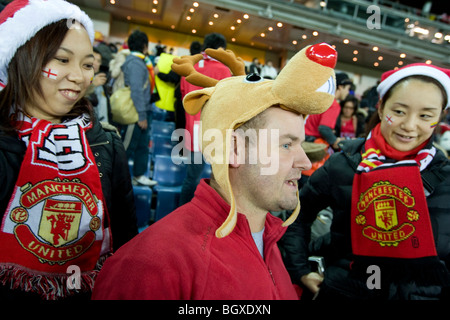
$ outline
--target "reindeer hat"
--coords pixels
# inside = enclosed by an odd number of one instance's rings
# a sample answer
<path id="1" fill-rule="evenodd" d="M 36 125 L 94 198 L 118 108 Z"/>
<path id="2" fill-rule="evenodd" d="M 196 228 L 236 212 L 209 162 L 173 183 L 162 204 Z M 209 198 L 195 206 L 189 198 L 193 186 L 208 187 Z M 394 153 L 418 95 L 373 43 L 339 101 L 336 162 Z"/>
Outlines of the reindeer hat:
<path id="1" fill-rule="evenodd" d="M 211 164 L 214 177 L 223 190 L 228 193 L 231 207 L 227 219 L 216 231 L 216 237 L 221 238 L 227 236 L 233 230 L 237 220 L 236 204 L 229 178 L 229 149 L 231 145 L 232 131 L 270 107 L 278 105 L 285 109 L 304 115 L 322 113 L 327 110 L 332 103 L 335 96 L 335 82 L 334 69 L 337 59 L 337 52 L 326 43 L 322 43 L 307 47 L 296 54 L 281 71 L 275 80 L 267 80 L 255 75 L 245 75 L 245 69 L 243 59 L 235 57 L 233 51 L 218 49 L 206 49 L 206 54 L 220 61 L 229 67 L 234 76 L 219 81 L 198 73 L 192 66 L 203 58 L 202 54 L 193 55 L 174 59 L 173 71 L 185 77 L 189 83 L 205 88 L 188 93 L 183 100 L 184 107 L 187 113 L 194 115 L 201 111 L 201 135 L 211 129 L 221 130 L 223 139 L 220 143 L 203 138 L 201 144 L 206 160 Z M 289 218 L 282 225 L 287 226 L 295 220 L 300 210 L 300 201 L 296 208 Z M 214 145 L 214 155 L 204 153 L 212 142 Z"/>

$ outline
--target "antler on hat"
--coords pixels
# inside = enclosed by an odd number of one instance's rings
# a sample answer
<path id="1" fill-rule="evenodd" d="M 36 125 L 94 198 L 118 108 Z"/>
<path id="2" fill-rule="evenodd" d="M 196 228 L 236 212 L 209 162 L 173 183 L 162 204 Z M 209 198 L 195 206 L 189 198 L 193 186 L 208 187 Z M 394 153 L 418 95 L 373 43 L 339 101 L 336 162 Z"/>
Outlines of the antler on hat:
<path id="1" fill-rule="evenodd" d="M 334 69 L 337 59 L 337 53 L 329 44 L 321 43 L 305 48 L 297 53 L 281 71 L 275 80 L 267 80 L 253 75 L 245 76 L 244 63 L 229 50 L 217 49 L 207 49 L 206 54 L 228 65 L 235 76 L 218 81 L 205 79 L 204 75 L 196 74 L 192 65 L 201 59 L 201 55 L 197 56 L 174 59 L 173 70 L 183 76 L 191 83 L 206 88 L 188 93 L 183 100 L 185 110 L 191 114 L 195 114 L 202 110 L 201 119 L 202 135 L 210 129 L 218 129 L 222 134 L 223 140 L 219 143 L 214 140 L 214 157 L 209 154 L 204 154 L 205 158 L 211 165 L 215 179 L 224 191 L 228 192 L 231 208 L 228 216 L 224 223 L 216 230 L 216 236 L 220 238 L 227 236 L 233 230 L 237 220 L 236 204 L 229 178 L 229 149 L 231 145 L 231 131 L 272 106 L 279 105 L 286 109 L 305 115 L 324 112 L 329 108 L 335 97 L 335 80 Z M 284 222 L 283 226 L 287 226 L 294 221 L 300 211 L 300 201 L 297 207 L 288 219 Z M 202 151 L 206 150 L 213 141 L 202 139 Z"/>
<path id="2" fill-rule="evenodd" d="M 7 74 L 7 70 L 10 62 L 17 50 L 35 35 L 39 31 L 46 26 L 50 24 L 64 19 L 68 19 L 68 28 L 77 27 L 77 21 L 82 24 L 87 31 L 93 44 L 95 34 L 92 21 L 79 7 L 63 0 L 14 0 L 3 9 L 0 14 L 0 39 L 2 39 L 2 44 L 0 47 L 0 91 L 5 87 L 8 81 Z"/>

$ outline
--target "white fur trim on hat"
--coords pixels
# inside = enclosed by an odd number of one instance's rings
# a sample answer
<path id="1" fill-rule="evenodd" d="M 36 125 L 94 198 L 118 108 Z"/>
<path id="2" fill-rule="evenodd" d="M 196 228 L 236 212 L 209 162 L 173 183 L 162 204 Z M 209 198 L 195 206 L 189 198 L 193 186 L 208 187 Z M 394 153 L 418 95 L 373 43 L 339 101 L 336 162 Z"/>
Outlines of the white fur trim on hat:
<path id="1" fill-rule="evenodd" d="M 91 19 L 77 6 L 63 0 L 29 0 L 27 4 L 15 12 L 13 16 L 7 19 L 0 26 L 0 39 L 2 39 L 2 44 L 0 47 L 0 85 L 0 91 L 7 83 L 7 69 L 10 62 L 17 50 L 35 35 L 39 30 L 52 23 L 65 19 L 67 19 L 68 28 L 74 28 L 79 27 L 78 21 L 87 31 L 92 44 L 94 40 L 94 28 Z"/>
<path id="2" fill-rule="evenodd" d="M 396 83 L 402 79 L 409 76 L 416 75 L 421 75 L 430 77 L 436 80 L 441 83 L 445 90 L 447 94 L 447 104 L 445 108 L 450 108 L 450 77 L 444 72 L 432 66 L 417 65 L 403 68 L 391 74 L 378 85 L 377 91 L 381 99 L 391 87 Z"/>

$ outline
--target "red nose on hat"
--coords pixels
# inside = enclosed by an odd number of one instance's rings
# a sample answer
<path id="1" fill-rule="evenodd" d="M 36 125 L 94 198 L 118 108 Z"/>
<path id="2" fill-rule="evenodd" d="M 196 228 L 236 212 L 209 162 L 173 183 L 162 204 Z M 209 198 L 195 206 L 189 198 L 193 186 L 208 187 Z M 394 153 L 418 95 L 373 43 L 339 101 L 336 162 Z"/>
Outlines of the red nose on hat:
<path id="1" fill-rule="evenodd" d="M 306 52 L 306 56 L 312 61 L 319 63 L 321 65 L 332 68 L 336 67 L 337 59 L 337 54 L 336 50 L 326 43 L 320 43 L 312 46 L 308 48 Z"/>

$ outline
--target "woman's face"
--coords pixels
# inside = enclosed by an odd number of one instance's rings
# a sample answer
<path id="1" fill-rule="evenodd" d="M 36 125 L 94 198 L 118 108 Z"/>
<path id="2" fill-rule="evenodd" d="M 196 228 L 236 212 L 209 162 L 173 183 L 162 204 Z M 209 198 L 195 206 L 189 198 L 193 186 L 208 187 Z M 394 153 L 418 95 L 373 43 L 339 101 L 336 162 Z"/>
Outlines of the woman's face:
<path id="1" fill-rule="evenodd" d="M 352 117 L 353 114 L 355 110 L 355 106 L 353 102 L 354 101 L 346 101 L 342 109 L 342 114 L 347 118 Z"/>
<path id="2" fill-rule="evenodd" d="M 392 93 L 383 106 L 378 111 L 381 121 L 380 131 L 388 144 L 397 150 L 402 151 L 409 151 L 417 147 L 430 138 L 440 118 L 443 102 L 443 97 L 439 88 L 434 84 L 415 79 L 410 79 L 401 83 L 394 88 Z"/>
<path id="3" fill-rule="evenodd" d="M 54 123 L 60 123 L 62 117 L 71 111 L 74 106 L 85 94 L 89 86 L 94 73 L 93 63 L 94 63 L 93 49 L 87 31 L 83 28 L 69 29 L 56 54 L 50 62 L 44 67 L 40 81 L 43 97 L 37 94 L 34 95 L 34 99 L 25 106 L 25 111 L 33 117 L 48 120 Z"/>

